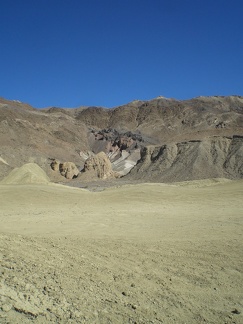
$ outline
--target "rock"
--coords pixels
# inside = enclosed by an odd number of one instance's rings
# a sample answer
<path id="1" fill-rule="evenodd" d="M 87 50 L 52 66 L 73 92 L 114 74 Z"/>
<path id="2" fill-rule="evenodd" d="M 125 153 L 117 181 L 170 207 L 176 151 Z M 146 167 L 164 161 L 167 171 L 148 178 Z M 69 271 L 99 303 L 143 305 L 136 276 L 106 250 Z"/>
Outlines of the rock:
<path id="1" fill-rule="evenodd" d="M 224 137 L 215 137 L 209 137 L 203 140 L 193 140 L 177 143 L 173 143 L 160 146 L 153 145 L 145 147 L 141 150 L 141 158 L 131 171 L 129 177 L 133 179 L 143 179 L 143 181 L 166 182 L 172 182 L 198 179 L 221 178 L 228 178 L 235 179 L 243 177 L 243 140 L 240 136 Z"/>
<path id="2" fill-rule="evenodd" d="M 8 312 L 12 309 L 12 305 L 10 304 L 5 304 L 1 306 L 2 310 L 2 311 L 7 312 Z"/>
<path id="3" fill-rule="evenodd" d="M 53 160 L 51 164 L 51 166 L 52 170 L 57 171 L 59 171 L 59 168 L 60 162 L 56 160 Z"/>
<path id="4" fill-rule="evenodd" d="M 101 152 L 96 155 L 87 159 L 85 162 L 83 172 L 90 175 L 90 177 L 95 178 L 104 179 L 118 177 L 117 173 L 113 172 L 111 163 L 109 159 L 105 153 Z"/>
<path id="5" fill-rule="evenodd" d="M 60 174 L 68 179 L 72 179 L 78 176 L 79 172 L 79 170 L 73 162 L 68 162 L 60 163 L 59 161 L 55 160 L 54 159 L 51 163 L 51 167 L 53 171 L 60 171 Z"/>
<path id="6" fill-rule="evenodd" d="M 236 308 L 231 312 L 234 314 L 240 315 L 238 314 L 242 313 L 237 309 Z"/>
<path id="7" fill-rule="evenodd" d="M 59 164 L 59 170 L 62 176 L 64 176 L 68 179 L 72 179 L 78 176 L 79 172 L 78 168 L 76 166 L 73 162 L 64 162 Z"/>
<path id="8" fill-rule="evenodd" d="M 80 151 L 79 154 L 80 156 L 84 161 L 88 159 L 89 157 L 94 156 L 94 153 L 90 151 Z"/>
<path id="9" fill-rule="evenodd" d="M 76 109 L 62 109 L 55 107 L 37 110 L 25 104 L 0 98 L 0 181 L 15 167 L 18 167 L 27 162 L 35 162 L 45 170 L 54 182 L 63 181 L 59 174 L 59 161 L 52 161 L 52 167 L 57 173 L 51 172 L 50 168 L 45 169 L 47 157 L 56 157 L 62 161 L 69 161 L 68 157 L 72 156 L 72 162 L 83 168 L 84 161 L 89 158 L 90 152 L 96 154 L 102 151 L 108 155 L 113 165 L 113 171 L 119 172 L 123 176 L 129 175 L 128 180 L 140 180 L 152 182 L 170 182 L 209 177 L 226 177 L 232 179 L 239 179 L 243 177 L 242 164 L 242 139 L 232 136 L 243 136 L 243 96 L 215 96 L 211 97 L 200 97 L 187 100 L 177 100 L 160 97 L 144 101 L 134 101 L 122 106 L 106 109 L 98 107 L 80 107 Z M 150 157 L 149 145 L 155 146 Z M 140 149 L 142 155 L 140 160 L 139 154 Z M 143 160 L 148 153 L 148 159 Z M 67 176 L 72 177 L 68 171 Z M 149 151 L 145 152 L 147 146 Z M 192 142 L 196 140 L 201 142 Z"/>

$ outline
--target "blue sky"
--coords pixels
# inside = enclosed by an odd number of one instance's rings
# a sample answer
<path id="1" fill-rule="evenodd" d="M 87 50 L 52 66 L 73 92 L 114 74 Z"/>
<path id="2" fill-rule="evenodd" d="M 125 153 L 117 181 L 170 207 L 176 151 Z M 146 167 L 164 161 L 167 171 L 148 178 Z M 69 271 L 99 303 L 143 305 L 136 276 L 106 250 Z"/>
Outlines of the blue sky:
<path id="1" fill-rule="evenodd" d="M 0 96 L 8 99 L 26 102 L 37 108 L 50 106 L 69 107 L 77 107 L 82 105 L 112 107 L 124 104 L 135 99 L 147 100 L 161 95 L 178 99 L 186 99 L 202 95 L 243 95 L 243 1 L 195 0 L 85 0 L 0 0 L 0 72 Z"/>

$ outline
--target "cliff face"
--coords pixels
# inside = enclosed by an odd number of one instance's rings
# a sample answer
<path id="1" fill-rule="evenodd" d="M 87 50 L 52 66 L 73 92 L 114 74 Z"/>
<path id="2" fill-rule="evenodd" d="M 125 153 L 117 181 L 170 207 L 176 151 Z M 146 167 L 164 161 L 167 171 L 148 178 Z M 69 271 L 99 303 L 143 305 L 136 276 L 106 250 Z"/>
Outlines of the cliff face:
<path id="1" fill-rule="evenodd" d="M 243 136 L 235 136 L 231 137 L 218 137 L 208 138 L 204 140 L 182 142 L 178 143 L 159 146 L 149 146 L 144 148 L 141 153 L 141 158 L 138 163 L 129 174 L 130 179 L 142 179 L 146 181 L 161 182 L 180 181 L 198 179 L 214 178 L 221 177 L 235 179 L 243 177 Z"/>
<path id="2" fill-rule="evenodd" d="M 19 102 L 0 99 L 0 157 L 6 161 L 8 165 L 1 163 L 0 168 L 0 178 L 2 179 L 10 169 L 21 166 L 25 163 L 34 162 L 43 168 L 51 179 L 53 175 L 50 169 L 50 159 L 74 162 L 80 171 L 84 166 L 85 160 L 94 153 L 105 152 L 112 164 L 113 171 L 118 171 L 120 175 L 126 175 L 130 170 L 129 179 L 146 179 L 146 181 L 174 181 L 188 179 L 222 176 L 232 178 L 242 178 L 242 163 L 243 109 L 243 96 L 218 97 L 201 97 L 183 101 L 159 97 L 149 101 L 135 101 L 125 105 L 111 109 L 96 107 L 82 107 L 74 109 L 65 109 L 53 107 L 40 110 Z"/>

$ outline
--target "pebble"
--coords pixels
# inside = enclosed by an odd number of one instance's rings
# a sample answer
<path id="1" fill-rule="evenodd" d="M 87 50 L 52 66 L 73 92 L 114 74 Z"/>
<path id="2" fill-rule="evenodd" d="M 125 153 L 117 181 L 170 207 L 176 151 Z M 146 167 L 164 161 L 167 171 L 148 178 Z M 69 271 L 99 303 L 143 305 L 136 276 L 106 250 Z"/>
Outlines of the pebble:
<path id="1" fill-rule="evenodd" d="M 74 311 L 74 317 L 79 318 L 84 315 L 83 314 L 83 313 L 79 311 L 75 310 L 77 311 Z"/>
<path id="2" fill-rule="evenodd" d="M 231 313 L 239 315 L 241 312 L 237 309 L 235 308 Z"/>
<path id="3" fill-rule="evenodd" d="M 2 311 L 7 312 L 8 312 L 12 309 L 12 305 L 10 304 L 5 304 L 1 306 L 2 310 Z"/>

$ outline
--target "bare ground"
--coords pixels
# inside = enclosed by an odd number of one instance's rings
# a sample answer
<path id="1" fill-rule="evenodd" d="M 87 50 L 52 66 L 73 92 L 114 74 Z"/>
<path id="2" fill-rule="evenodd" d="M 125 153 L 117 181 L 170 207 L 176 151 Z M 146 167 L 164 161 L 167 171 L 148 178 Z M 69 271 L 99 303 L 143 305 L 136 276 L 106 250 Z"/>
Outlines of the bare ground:
<path id="1" fill-rule="evenodd" d="M 135 186 L 127 185 L 98 192 L 90 192 L 82 189 L 70 188 L 58 185 L 0 185 L 0 323 L 192 323 L 235 323 L 239 324 L 243 322 L 243 238 L 243 206 L 242 201 L 243 181 L 222 181 L 204 180 L 171 185 L 159 184 L 139 184 Z"/>

